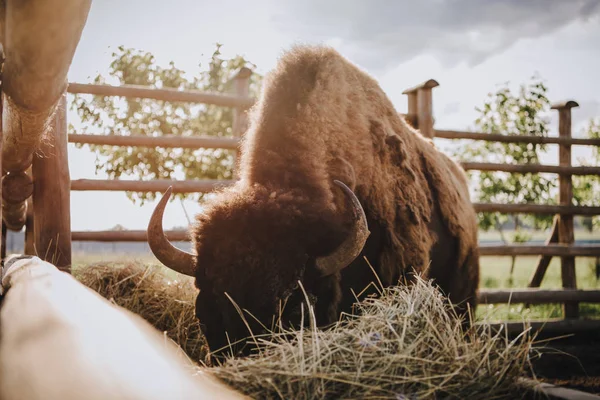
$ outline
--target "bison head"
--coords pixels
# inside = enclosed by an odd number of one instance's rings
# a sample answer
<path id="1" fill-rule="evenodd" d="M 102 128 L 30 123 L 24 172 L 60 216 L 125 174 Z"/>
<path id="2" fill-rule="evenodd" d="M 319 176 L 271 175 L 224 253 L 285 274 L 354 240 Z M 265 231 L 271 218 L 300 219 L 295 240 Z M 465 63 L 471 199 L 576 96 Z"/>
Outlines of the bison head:
<path id="1" fill-rule="evenodd" d="M 279 194 L 265 190 L 239 194 L 232 192 L 212 205 L 207 213 L 199 215 L 192 231 L 196 254 L 192 254 L 176 248 L 167 240 L 162 227 L 163 212 L 172 192 L 170 187 L 154 210 L 148 228 L 148 242 L 153 253 L 166 266 L 180 273 L 195 277 L 199 292 L 196 299 L 196 314 L 211 351 L 232 350 L 246 354 L 251 347 L 241 343 L 251 334 L 260 334 L 277 323 L 287 326 L 298 326 L 302 318 L 301 305 L 307 299 L 312 303 L 324 297 L 316 309 L 317 316 L 327 312 L 329 317 L 316 318 L 327 323 L 334 311 L 329 308 L 339 294 L 336 284 L 336 273 L 351 263 L 360 253 L 369 235 L 366 217 L 359 201 L 351 189 L 339 181 L 333 181 L 338 203 L 345 205 L 332 211 L 331 207 L 320 207 L 305 196 L 304 202 L 298 200 L 300 196 L 288 193 Z M 309 320 L 306 312 L 303 320 Z"/>

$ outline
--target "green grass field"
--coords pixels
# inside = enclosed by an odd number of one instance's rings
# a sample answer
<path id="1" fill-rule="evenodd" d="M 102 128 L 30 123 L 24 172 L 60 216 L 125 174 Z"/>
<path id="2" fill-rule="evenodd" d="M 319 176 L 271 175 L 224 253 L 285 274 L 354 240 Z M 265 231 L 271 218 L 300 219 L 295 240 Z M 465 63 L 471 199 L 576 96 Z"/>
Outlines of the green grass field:
<path id="1" fill-rule="evenodd" d="M 494 289 L 525 288 L 536 266 L 539 257 L 533 256 L 517 257 L 513 278 L 511 280 L 510 273 L 511 257 L 486 256 L 481 258 L 481 268 L 480 287 Z M 479 318 L 490 320 L 512 320 L 558 318 L 562 317 L 562 308 L 561 304 L 538 305 L 526 308 L 521 304 L 513 305 L 483 305 L 478 307 L 477 313 Z M 160 265 L 152 255 L 126 255 L 115 253 L 107 253 L 103 254 L 73 254 L 74 269 L 100 262 L 105 263 L 116 262 L 121 263 L 129 261 L 137 261 L 147 265 Z M 576 272 L 578 288 L 587 289 L 600 289 L 600 280 L 596 279 L 595 264 L 595 258 L 576 258 Z M 561 288 L 560 265 L 560 258 L 554 257 L 549 267 L 541 287 L 546 288 Z M 600 318 L 600 305 L 582 303 L 580 307 L 580 313 L 582 317 Z M 165 275 L 175 278 L 176 274 L 164 268 Z"/>

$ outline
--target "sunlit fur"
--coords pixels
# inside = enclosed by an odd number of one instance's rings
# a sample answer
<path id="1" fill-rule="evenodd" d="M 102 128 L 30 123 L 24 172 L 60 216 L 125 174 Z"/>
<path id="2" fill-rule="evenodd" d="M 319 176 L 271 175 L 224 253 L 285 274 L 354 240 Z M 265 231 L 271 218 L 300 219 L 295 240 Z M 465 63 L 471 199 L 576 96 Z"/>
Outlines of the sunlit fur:
<path id="1" fill-rule="evenodd" d="M 317 321 L 321 326 L 335 321 L 341 311 L 349 311 L 357 293 L 374 280 L 374 275 L 362 256 L 341 272 L 327 277 L 318 276 L 314 258 L 331 253 L 344 239 L 348 228 L 349 213 L 332 182 L 338 178 L 354 190 L 367 214 L 371 235 L 363 251 L 385 287 L 409 280 L 408 271 L 426 272 L 454 302 L 474 305 L 479 276 L 476 215 L 469 198 L 466 176 L 463 170 L 406 123 L 399 115 L 376 81 L 329 47 L 298 46 L 285 53 L 276 67 L 267 77 L 259 100 L 250 113 L 250 125 L 243 141 L 239 183 L 220 192 L 209 202 L 191 231 L 197 252 L 196 283 L 200 291 L 196 304 L 198 316 L 213 350 L 226 343 L 224 330 L 232 341 L 244 337 L 249 332 L 223 292 L 227 292 L 236 303 L 267 323 L 298 280 L 316 300 Z M 290 299 L 301 300 L 297 289 Z M 297 311 L 290 319 L 299 318 Z"/>

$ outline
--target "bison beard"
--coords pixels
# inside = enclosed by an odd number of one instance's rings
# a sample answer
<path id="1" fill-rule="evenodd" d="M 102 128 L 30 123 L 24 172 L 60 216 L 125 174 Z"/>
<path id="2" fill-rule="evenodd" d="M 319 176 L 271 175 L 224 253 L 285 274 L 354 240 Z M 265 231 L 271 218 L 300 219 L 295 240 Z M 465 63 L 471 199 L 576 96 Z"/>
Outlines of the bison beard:
<path id="1" fill-rule="evenodd" d="M 267 77 L 259 100 L 250 113 L 250 126 L 243 140 L 239 180 L 232 186 L 218 191 L 197 217 L 191 233 L 196 255 L 173 248 L 162 232 L 162 216 L 171 191 L 165 194 L 154 212 L 148 228 L 148 240 L 154 254 L 166 266 L 195 278 L 197 289 L 196 312 L 212 352 L 249 336 L 248 327 L 255 335 L 270 327 L 284 302 L 283 323 L 299 324 L 300 306 L 306 295 L 314 303 L 317 322 L 322 327 L 337 320 L 342 311 L 350 312 L 357 293 L 372 294 L 362 290 L 375 280 L 373 269 L 383 286 L 409 283 L 411 273 L 419 273 L 433 279 L 461 312 L 474 308 L 479 279 L 479 263 L 476 214 L 470 201 L 465 172 L 400 117 L 375 80 L 328 47 L 298 46 L 284 54 L 277 66 Z M 249 347 L 237 346 L 233 349 L 247 355 Z M 246 325 L 238 313 L 246 309 L 252 316 L 245 313 Z"/>

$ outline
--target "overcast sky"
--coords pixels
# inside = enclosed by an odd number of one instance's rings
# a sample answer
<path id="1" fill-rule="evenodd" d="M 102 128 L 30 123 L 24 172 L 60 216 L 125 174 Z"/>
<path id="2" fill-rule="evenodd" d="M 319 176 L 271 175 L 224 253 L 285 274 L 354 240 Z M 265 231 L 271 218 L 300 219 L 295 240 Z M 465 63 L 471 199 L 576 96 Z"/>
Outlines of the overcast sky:
<path id="1" fill-rule="evenodd" d="M 600 115 L 600 0 L 427 0 L 423 1 L 385 0 L 255 0 L 251 2 L 236 0 L 207 1 L 203 0 L 95 0 L 69 73 L 70 82 L 88 82 L 99 73 L 106 74 L 111 52 L 120 45 L 152 52 L 163 65 L 173 60 L 176 66 L 190 73 L 197 72 L 199 62 L 208 60 L 216 42 L 222 43 L 224 56 L 242 54 L 258 66 L 258 72 L 265 73 L 275 65 L 278 56 L 293 43 L 328 43 L 376 78 L 401 113 L 407 110 L 402 90 L 433 77 L 441 84 L 434 91 L 434 111 L 437 129 L 465 129 L 471 127 L 476 115 L 474 107 L 481 104 L 487 94 L 506 81 L 515 87 L 536 73 L 546 80 L 552 101 L 575 100 L 582 106 L 573 112 L 575 134 L 580 134 L 584 123 L 591 117 Z M 149 203 L 142 207 L 133 204 L 120 192 L 72 192 L 72 230 L 109 229 L 119 223 L 130 229 L 144 229 L 155 203 Z M 106 178 L 103 174 L 95 175 L 94 155 L 86 149 L 79 150 L 69 145 L 71 178 Z M 165 215 L 165 227 L 186 225 L 187 221 L 179 202 L 170 204 Z M 556 163 L 557 148 L 553 147 L 543 162 Z M 192 214 L 199 211 L 198 204 L 186 203 L 187 210 Z M 578 148 L 577 155 L 589 154 Z M 555 120 L 551 134 L 556 134 Z"/>

